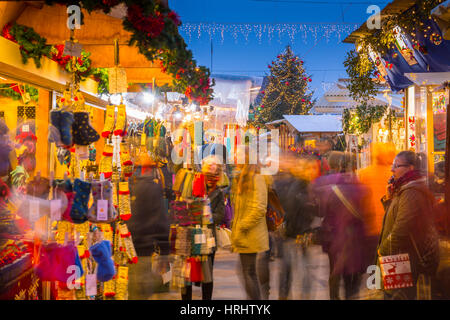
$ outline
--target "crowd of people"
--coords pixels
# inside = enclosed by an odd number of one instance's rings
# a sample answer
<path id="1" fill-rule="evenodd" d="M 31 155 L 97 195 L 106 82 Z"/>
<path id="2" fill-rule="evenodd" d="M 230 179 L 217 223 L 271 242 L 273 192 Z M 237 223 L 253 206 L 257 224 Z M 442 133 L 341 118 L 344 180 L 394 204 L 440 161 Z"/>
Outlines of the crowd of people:
<path id="1" fill-rule="evenodd" d="M 435 212 L 436 202 L 425 182 L 425 173 L 421 171 L 420 160 L 413 151 L 404 151 L 397 154 L 393 146 L 387 144 L 373 145 L 371 166 L 356 171 L 354 154 L 326 149 L 330 144 L 325 144 L 325 149 L 314 153 L 300 153 L 290 150 L 280 154 L 278 174 L 272 176 L 262 175 L 262 165 L 250 163 L 248 149 L 245 163 L 233 166 L 231 171 L 223 163 L 222 158 L 212 155 L 204 158 L 200 169 L 206 176 L 207 193 L 210 200 L 213 219 L 212 230 L 223 222 L 226 199 L 229 195 L 234 216 L 230 225 L 232 250 L 239 255 L 240 275 L 248 300 L 270 299 L 270 277 L 278 276 L 279 292 L 278 300 L 292 297 L 294 269 L 300 270 L 302 281 L 302 297 L 309 299 L 311 291 L 311 271 L 308 267 L 314 258 L 309 249 L 310 245 L 320 245 L 323 252 L 328 256 L 329 266 L 328 286 L 330 299 L 357 299 L 363 275 L 371 265 L 379 266 L 380 257 L 401 254 L 409 255 L 414 286 L 390 290 L 384 289 L 382 276 L 375 279 L 385 299 L 417 299 L 417 281 L 431 281 L 436 272 L 439 259 L 435 251 L 439 251 Z M 130 299 L 147 299 L 151 294 L 150 283 L 152 247 L 162 248 L 161 255 L 168 255 L 169 223 L 163 209 L 162 192 L 170 192 L 170 185 L 163 191 L 156 177 L 143 175 L 132 180 L 131 194 L 134 214 L 129 226 L 139 257 L 139 263 L 130 269 Z M 283 211 L 283 222 L 275 232 L 269 231 L 266 221 L 267 209 L 271 201 L 270 193 L 276 194 Z M 202 298 L 208 300 L 213 298 L 213 282 L 202 284 Z M 270 263 L 275 257 L 280 258 L 279 275 L 270 274 Z M 192 285 L 180 297 L 185 300 L 192 300 Z M 341 281 L 344 287 L 344 297 L 340 295 Z M 145 219 L 151 210 L 152 220 Z M 214 263 L 214 252 L 208 257 Z"/>

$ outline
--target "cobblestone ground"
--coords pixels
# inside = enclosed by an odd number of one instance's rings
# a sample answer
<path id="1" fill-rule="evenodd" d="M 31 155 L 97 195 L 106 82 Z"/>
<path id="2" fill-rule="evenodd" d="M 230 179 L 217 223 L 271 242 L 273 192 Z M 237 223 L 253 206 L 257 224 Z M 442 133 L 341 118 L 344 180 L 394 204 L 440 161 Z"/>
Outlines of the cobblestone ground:
<path id="1" fill-rule="evenodd" d="M 310 273 L 311 287 L 309 295 L 302 282 L 302 277 L 301 272 L 302 266 L 300 261 L 294 270 L 290 299 L 295 300 L 329 300 L 328 279 L 329 268 L 327 255 L 323 253 L 321 247 L 312 245 L 309 249 L 310 261 L 307 267 Z M 246 295 L 240 280 L 239 261 L 238 254 L 220 250 L 216 254 L 214 268 L 214 283 L 213 300 L 246 300 Z M 278 299 L 279 273 L 280 258 L 276 258 L 275 260 L 270 262 L 270 273 L 271 283 L 270 300 L 274 300 Z M 359 296 L 354 299 L 366 300 L 367 299 L 379 299 L 379 292 L 376 290 L 368 290 L 366 286 L 367 275 L 364 275 L 361 282 L 361 287 Z M 179 292 L 172 290 L 170 292 L 154 294 L 149 298 L 152 300 L 180 300 L 181 296 Z M 193 286 L 193 300 L 201 300 L 201 288 Z M 341 283 L 341 297 L 343 297 L 343 288 Z"/>

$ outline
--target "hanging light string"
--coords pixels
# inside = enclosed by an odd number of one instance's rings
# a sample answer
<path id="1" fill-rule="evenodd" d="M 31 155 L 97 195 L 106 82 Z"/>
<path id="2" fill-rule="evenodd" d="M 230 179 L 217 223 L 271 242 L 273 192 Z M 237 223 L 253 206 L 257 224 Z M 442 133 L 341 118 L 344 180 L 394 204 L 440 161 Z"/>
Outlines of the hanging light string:
<path id="1" fill-rule="evenodd" d="M 209 35 L 209 39 L 220 38 L 221 44 L 223 44 L 225 39 L 225 34 L 231 35 L 236 44 L 240 38 L 247 44 L 251 37 L 255 37 L 260 45 L 266 37 L 270 44 L 275 37 L 281 44 L 283 36 L 287 35 L 292 43 L 301 38 L 306 45 L 312 38 L 316 44 L 319 36 L 324 36 L 328 43 L 331 38 L 337 38 L 337 42 L 341 42 L 343 35 L 347 36 L 358 28 L 360 24 L 352 23 L 227 23 L 201 22 L 199 23 L 184 23 L 178 30 L 183 34 L 187 36 L 183 37 L 191 43 L 192 37 L 196 35 L 198 40 L 205 35 Z"/>

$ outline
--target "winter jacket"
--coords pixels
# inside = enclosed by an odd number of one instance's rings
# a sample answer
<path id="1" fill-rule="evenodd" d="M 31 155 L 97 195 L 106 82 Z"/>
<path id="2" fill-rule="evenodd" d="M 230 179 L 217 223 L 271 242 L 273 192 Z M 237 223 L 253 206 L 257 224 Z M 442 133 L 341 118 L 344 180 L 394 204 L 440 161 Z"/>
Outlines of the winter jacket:
<path id="1" fill-rule="evenodd" d="M 352 274 L 365 271 L 364 266 L 365 261 L 364 244 L 366 238 L 365 229 L 366 210 L 369 192 L 363 185 L 359 183 L 354 175 L 341 173 L 343 174 L 333 174 L 320 177 L 314 182 L 313 191 L 320 199 L 319 203 L 320 216 L 324 217 L 321 228 L 322 240 L 322 249 L 331 256 L 334 261 L 334 269 L 330 272 L 335 275 L 340 274 Z M 347 208 L 332 189 L 333 184 L 337 186 L 347 200 L 359 214 L 360 218 L 356 217 Z"/>
<path id="2" fill-rule="evenodd" d="M 232 228 L 231 239 L 233 251 L 239 253 L 254 253 L 263 252 L 269 250 L 269 238 L 266 220 L 267 203 L 268 195 L 267 184 L 264 176 L 255 173 L 254 178 L 254 189 L 244 194 L 232 194 L 232 202 L 234 210 L 234 216 L 232 222 Z"/>
<path id="3" fill-rule="evenodd" d="M 430 198 L 430 194 L 426 185 L 425 179 L 421 179 L 412 181 L 400 187 L 399 191 L 395 193 L 392 199 L 387 201 L 382 201 L 386 209 L 386 213 L 383 221 L 383 225 L 378 247 L 379 253 L 382 256 L 401 254 L 409 253 L 412 274 L 416 280 L 418 273 L 418 255 L 412 240 L 413 239 L 420 253 L 422 251 L 424 242 L 432 227 L 432 211 Z"/>
<path id="4" fill-rule="evenodd" d="M 281 204 L 285 212 L 284 218 L 285 226 L 285 236 L 289 238 L 295 238 L 309 229 L 316 213 L 315 212 L 315 206 L 312 205 L 308 196 L 308 182 L 304 180 L 298 179 L 288 174 L 281 174 L 276 176 L 274 180 L 273 186 L 279 198 Z"/>
<path id="5" fill-rule="evenodd" d="M 161 254 L 165 255 L 169 254 L 169 236 L 170 226 L 168 216 L 165 212 L 163 200 L 163 192 L 161 184 L 155 182 L 152 176 L 140 176 L 131 178 L 129 183 L 130 189 L 131 208 L 132 214 L 131 218 L 127 222 L 128 228 L 132 236 L 134 245 L 138 256 L 150 256 L 154 250 L 154 245 L 159 246 Z"/>

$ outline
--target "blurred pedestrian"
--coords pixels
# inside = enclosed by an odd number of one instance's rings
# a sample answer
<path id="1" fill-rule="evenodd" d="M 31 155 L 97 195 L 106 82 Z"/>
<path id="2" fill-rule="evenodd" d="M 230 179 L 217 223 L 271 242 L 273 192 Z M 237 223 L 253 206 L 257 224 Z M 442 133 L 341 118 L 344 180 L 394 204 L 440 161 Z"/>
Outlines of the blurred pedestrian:
<path id="1" fill-rule="evenodd" d="M 294 270 L 297 266 L 301 266 L 300 275 L 303 278 L 301 292 L 305 297 L 310 298 L 311 288 L 311 283 L 310 274 L 308 266 L 310 259 L 307 245 L 300 245 L 296 243 L 297 236 L 302 235 L 311 228 L 311 224 L 316 215 L 315 208 L 308 195 L 308 186 L 317 169 L 309 166 L 318 165 L 315 158 L 303 156 L 299 158 L 293 156 L 283 159 L 279 174 L 275 177 L 273 186 L 279 196 L 281 204 L 285 212 L 284 221 L 282 229 L 282 251 L 280 268 L 279 273 L 279 300 L 287 300 L 291 290 Z"/>
<path id="2" fill-rule="evenodd" d="M 312 185 L 312 191 L 319 200 L 319 215 L 323 217 L 321 229 L 321 243 L 323 252 L 327 253 L 329 258 L 329 287 L 331 300 L 339 300 L 340 282 L 343 277 L 345 290 L 345 299 L 355 298 L 359 290 L 361 275 L 364 271 L 365 213 L 364 209 L 367 208 L 368 190 L 360 183 L 351 171 L 351 165 L 350 156 L 338 151 L 332 151 L 328 159 L 331 174 L 317 178 Z"/>
<path id="3" fill-rule="evenodd" d="M 395 147 L 393 144 L 385 143 L 372 143 L 371 148 L 371 155 L 372 163 L 367 167 L 359 170 L 357 174 L 359 179 L 371 192 L 370 200 L 368 209 L 367 232 L 367 243 L 366 248 L 367 256 L 366 265 L 372 265 L 376 259 L 376 250 L 381 230 L 384 214 L 384 208 L 380 200 L 385 195 L 386 187 L 386 183 L 391 175 L 391 168 L 392 162 L 395 157 Z"/>
<path id="4" fill-rule="evenodd" d="M 414 287 L 389 290 L 384 290 L 385 299 L 417 299 L 417 283 L 420 274 L 426 278 L 425 282 L 430 283 L 430 277 L 435 274 L 439 261 L 439 246 L 437 233 L 432 221 L 432 217 L 434 198 L 427 187 L 425 174 L 419 170 L 420 164 L 415 153 L 411 151 L 401 151 L 394 159 L 391 170 L 393 174 L 392 178 L 386 189 L 386 195 L 381 199 L 386 210 L 377 251 L 379 257 L 406 253 L 409 255 Z"/>
<path id="5" fill-rule="evenodd" d="M 261 175 L 259 165 L 249 163 L 247 150 L 245 164 L 239 166 L 239 175 L 232 187 L 232 193 L 231 193 L 234 215 L 231 227 L 232 227 L 231 239 L 233 251 L 239 253 L 240 260 L 245 287 L 248 299 L 255 300 L 268 299 L 268 291 L 263 289 L 268 287 L 268 279 L 260 276 L 257 271 L 257 254 L 264 253 L 269 250 L 269 238 L 266 220 L 268 193 L 266 181 L 263 175 Z M 261 291 L 261 284 L 263 288 Z"/>

